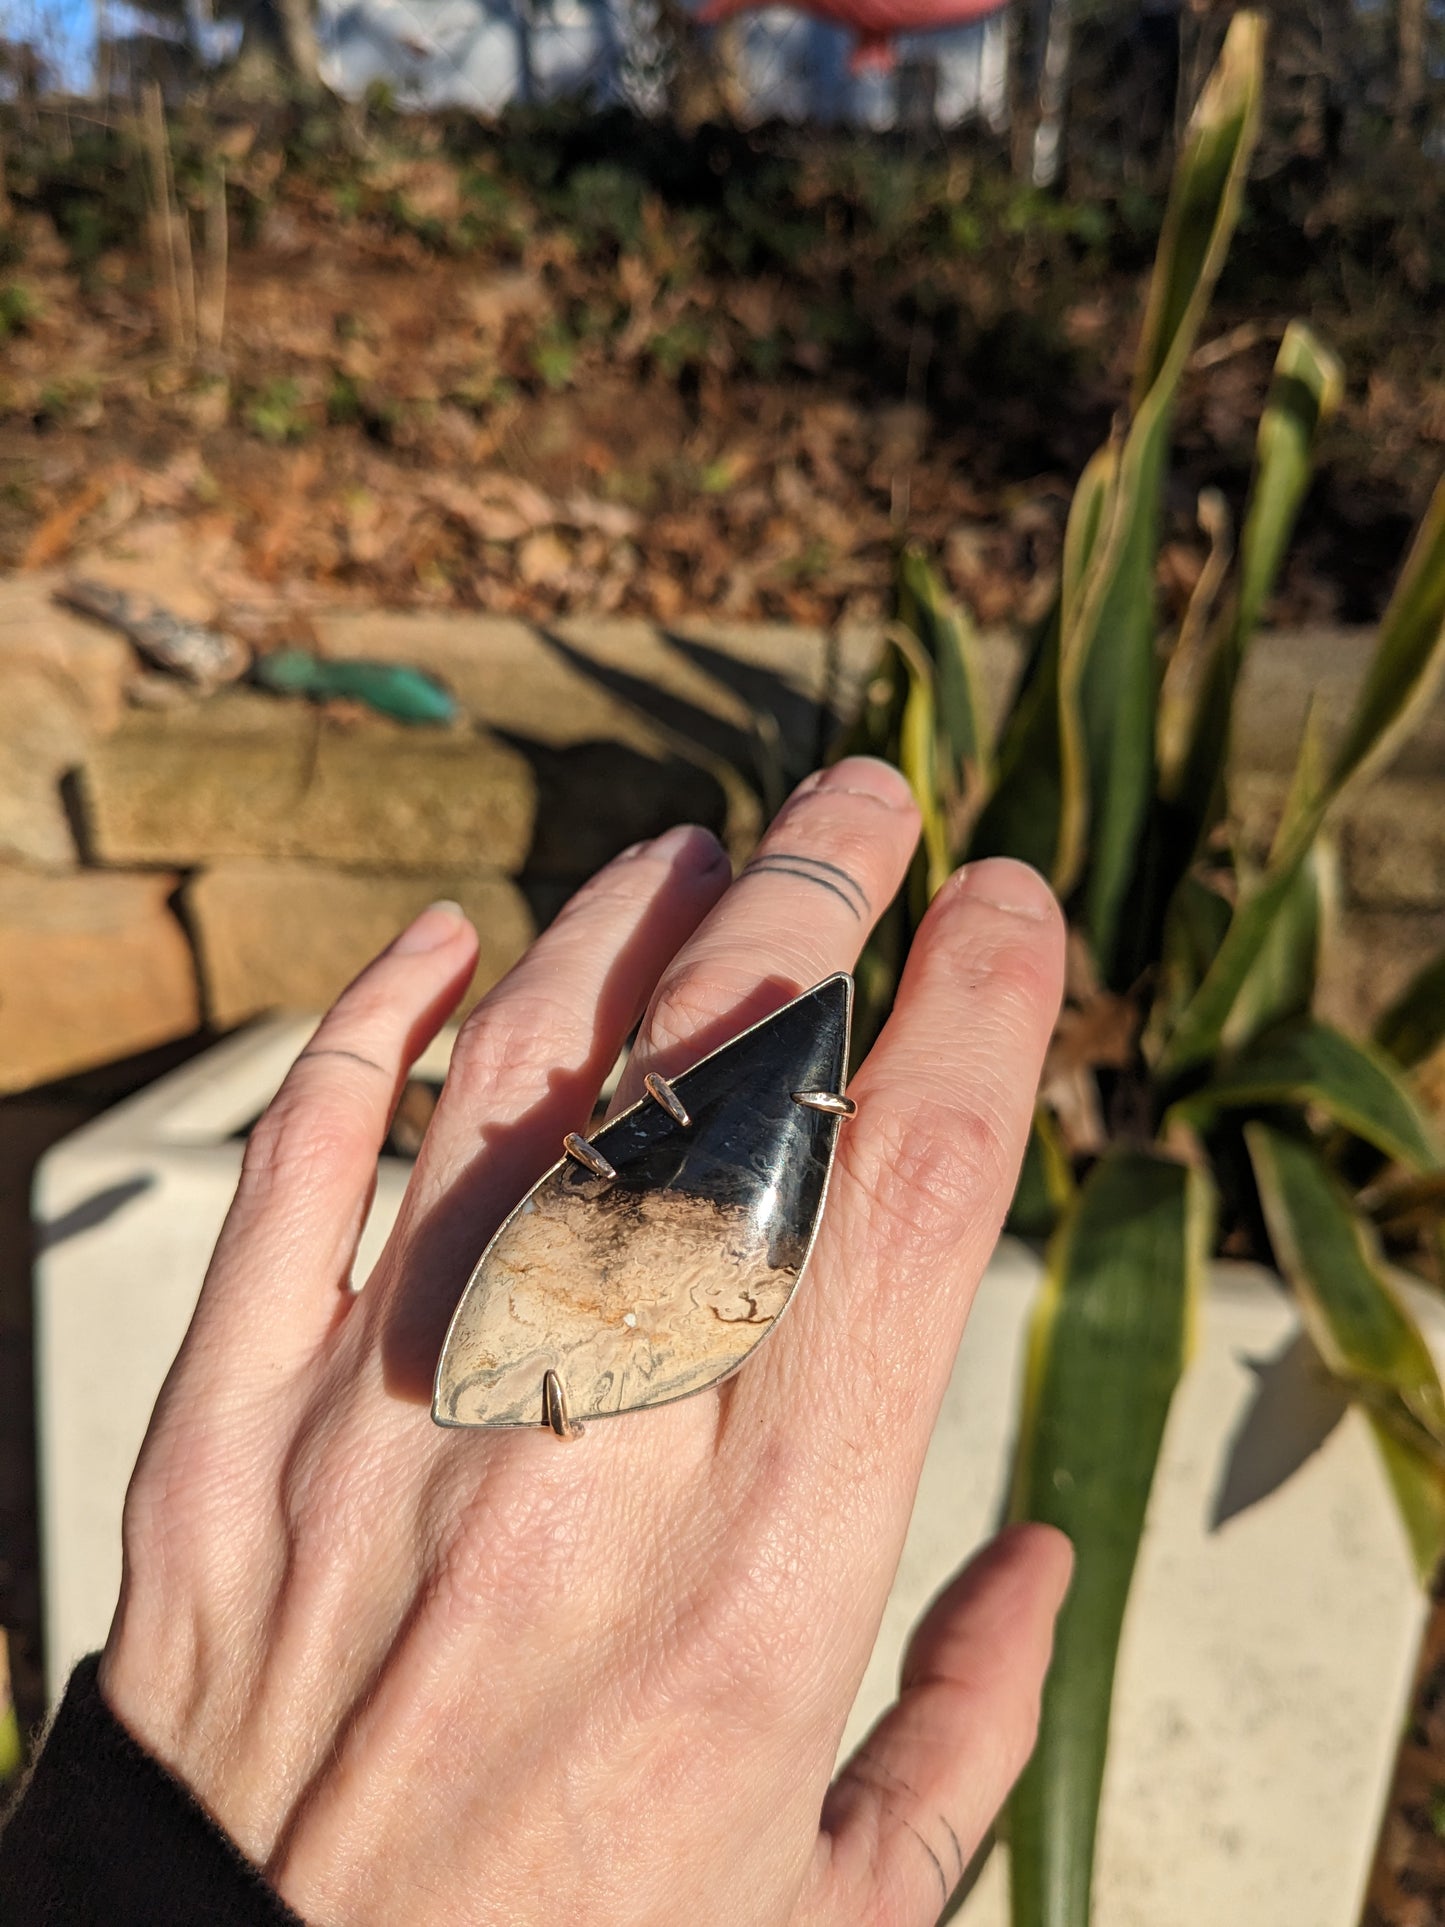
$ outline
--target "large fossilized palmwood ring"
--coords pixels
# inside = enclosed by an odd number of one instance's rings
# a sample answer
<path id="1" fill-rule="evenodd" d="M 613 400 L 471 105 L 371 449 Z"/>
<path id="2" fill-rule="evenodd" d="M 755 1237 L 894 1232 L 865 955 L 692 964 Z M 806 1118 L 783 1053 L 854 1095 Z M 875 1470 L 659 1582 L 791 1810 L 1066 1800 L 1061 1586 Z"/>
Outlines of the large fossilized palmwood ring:
<path id="1" fill-rule="evenodd" d="M 497 1231 L 475 1268 L 454 1314 L 438 1367 L 432 1416 L 442 1425 L 522 1427 L 590 1419 L 659 1405 L 700 1392 L 734 1372 L 773 1329 L 798 1286 L 820 1222 L 840 1124 L 852 1107 L 843 1097 L 852 997 L 852 978 L 840 973 L 827 979 L 668 1083 L 653 1079 L 647 1096 L 550 1169 Z"/>

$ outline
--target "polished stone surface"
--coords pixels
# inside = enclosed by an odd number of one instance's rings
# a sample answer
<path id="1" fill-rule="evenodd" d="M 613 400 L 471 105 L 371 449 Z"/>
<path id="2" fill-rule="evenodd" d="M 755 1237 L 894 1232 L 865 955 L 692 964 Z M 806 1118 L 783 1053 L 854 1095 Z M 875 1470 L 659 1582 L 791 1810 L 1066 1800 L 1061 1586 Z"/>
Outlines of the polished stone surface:
<path id="1" fill-rule="evenodd" d="M 837 974 L 671 1081 L 692 1122 L 686 1129 L 650 1096 L 615 1120 L 591 1140 L 618 1174 L 601 1179 L 570 1158 L 556 1165 L 512 1213 L 481 1258 L 455 1313 L 439 1366 L 434 1415 L 444 1425 L 541 1425 L 544 1375 L 556 1370 L 575 1420 L 661 1404 L 704 1389 L 734 1371 L 774 1326 L 797 1285 L 817 1226 L 841 1122 L 793 1101 L 794 1090 L 841 1091 L 846 1065 L 852 980 Z"/>

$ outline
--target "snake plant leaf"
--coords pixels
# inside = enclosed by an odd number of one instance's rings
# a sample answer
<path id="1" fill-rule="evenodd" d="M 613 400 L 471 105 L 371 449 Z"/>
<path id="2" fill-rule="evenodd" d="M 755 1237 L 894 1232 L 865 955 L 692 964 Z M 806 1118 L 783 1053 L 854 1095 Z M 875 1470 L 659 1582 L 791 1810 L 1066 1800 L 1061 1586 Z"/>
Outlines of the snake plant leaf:
<path id="1" fill-rule="evenodd" d="M 1163 673 L 1156 726 L 1156 747 L 1161 797 L 1174 796 L 1179 771 L 1188 753 L 1195 716 L 1216 646 L 1218 607 L 1233 561 L 1233 529 L 1227 503 L 1219 489 L 1201 489 L 1196 508 L 1196 524 L 1208 543 L 1207 553 L 1187 603 Z"/>
<path id="2" fill-rule="evenodd" d="M 1441 953 L 1419 972 L 1377 1022 L 1374 1034 L 1375 1043 L 1405 1068 L 1413 1068 L 1431 1054 L 1445 1037 L 1445 953 Z"/>
<path id="3" fill-rule="evenodd" d="M 1250 1040 L 1287 1019 L 1307 1013 L 1312 1006 L 1326 924 L 1336 897 L 1335 852 L 1322 831 L 1311 843 L 1282 896 L 1261 947 L 1247 971 L 1220 1039 L 1223 1050 L 1236 1055 Z M 1318 710 L 1312 705 L 1307 713 L 1298 756 L 1271 855 L 1276 856 L 1301 814 L 1314 807 L 1324 782 L 1325 760 Z M 1247 894 L 1254 881 L 1249 866 L 1237 855 L 1236 870 Z"/>
<path id="4" fill-rule="evenodd" d="M 1241 537 L 1237 586 L 1211 642 L 1188 745 L 1171 792 L 1185 819 L 1186 860 L 1222 812 L 1224 771 L 1227 766 L 1232 708 L 1238 679 L 1248 648 L 1278 574 L 1312 476 L 1318 434 L 1336 412 L 1343 395 L 1343 374 L 1339 361 L 1302 321 L 1291 321 L 1277 355 L 1270 390 L 1257 432 L 1255 469 Z"/>
<path id="5" fill-rule="evenodd" d="M 1067 518 L 1061 568 L 1061 619 L 1066 626 L 1075 620 L 1091 562 L 1097 550 L 1100 534 L 1107 521 L 1119 474 L 1120 440 L 1111 440 L 1093 454 L 1077 482 Z"/>
<path id="6" fill-rule="evenodd" d="M 1073 1201 L 1076 1189 L 1070 1158 L 1056 1119 L 1043 1104 L 1037 1108 L 1007 1221 L 1007 1229 L 1025 1239 L 1050 1237 Z"/>
<path id="7" fill-rule="evenodd" d="M 1057 863 L 1062 809 L 1062 750 L 1060 737 L 1059 646 L 1060 631 L 1057 606 L 1021 682 L 1016 703 L 1003 731 L 996 756 L 993 789 L 974 826 L 967 845 L 970 859 L 1003 854 L 1028 862 L 1059 886 Z"/>
<path id="8" fill-rule="evenodd" d="M 1309 1011 L 1313 1003 L 1323 945 L 1337 896 L 1337 866 L 1333 844 L 1322 834 L 1310 848 L 1291 881 L 1232 1010 L 1221 1040 L 1225 1051 L 1238 1054 L 1255 1037 Z"/>
<path id="9" fill-rule="evenodd" d="M 1405 1532 L 1421 1588 L 1429 1588 L 1445 1554 L 1445 1474 L 1430 1456 L 1392 1431 L 1388 1425 L 1370 1414 L 1370 1423 Z"/>
<path id="10" fill-rule="evenodd" d="M 903 709 L 907 693 L 907 679 L 898 652 L 885 636 L 878 659 L 862 691 L 853 721 L 840 735 L 830 751 L 830 760 L 835 761 L 852 754 L 868 754 L 896 763 Z"/>
<path id="11" fill-rule="evenodd" d="M 1394 1441 L 1395 1449 L 1386 1453 L 1386 1466 L 1398 1496 L 1400 1467 L 1409 1464 L 1406 1529 L 1418 1556 L 1428 1541 L 1428 1512 L 1440 1503 L 1420 1490 L 1425 1467 L 1445 1478 L 1445 1392 L 1427 1344 L 1381 1265 L 1373 1234 L 1310 1142 L 1257 1121 L 1245 1126 L 1245 1136 L 1276 1261 L 1298 1300 L 1306 1326 L 1326 1366 L 1361 1403 L 1378 1430 Z"/>
<path id="12" fill-rule="evenodd" d="M 949 786 L 957 795 L 988 781 L 990 749 L 979 693 L 980 685 L 976 635 L 968 616 L 948 594 L 921 550 L 910 544 L 901 554 L 898 567 L 898 618 L 918 639 L 934 666 L 938 723 L 947 757 Z"/>
<path id="13" fill-rule="evenodd" d="M 1059 790 L 1056 842 L 1049 873 L 1061 895 L 1073 887 L 1084 865 L 1092 805 L 1089 758 L 1079 688 L 1079 671 L 1074 668 L 1066 679 L 1061 671 L 1057 681 L 1055 735 Z M 1089 460 L 1074 494 L 1066 528 L 1061 573 L 1059 637 L 1075 634 L 1096 558 L 1115 516 L 1120 478 L 1122 441 L 1111 440 Z"/>
<path id="14" fill-rule="evenodd" d="M 1179 1012 L 1186 1007 L 1217 953 L 1230 922 L 1233 905 L 1201 876 L 1186 872 L 1173 893 L 1160 942 L 1159 958 L 1155 973 L 1155 993 L 1141 1043 L 1146 1062 L 1157 1063 Z"/>
<path id="15" fill-rule="evenodd" d="M 1337 793 L 1351 782 L 1388 762 L 1428 705 L 1445 669 L 1445 481 L 1442 477 L 1417 532 L 1381 624 L 1379 641 L 1332 770 L 1332 789 Z"/>
<path id="16" fill-rule="evenodd" d="M 1014 704 L 1002 731 L 995 763 L 994 789 L 973 828 L 968 847 L 970 857 L 1010 855 L 1031 863 L 1062 890 L 1079 868 L 1088 822 L 1088 787 L 1080 718 L 1075 695 L 1063 696 L 1059 681 L 1059 650 L 1063 625 L 1076 609 L 1103 526 L 1118 473 L 1118 445 L 1111 441 L 1092 456 L 1074 491 L 1065 533 L 1060 591 L 1017 686 Z"/>
<path id="17" fill-rule="evenodd" d="M 1029 1340 L 1012 1515 L 1049 1522 L 1068 1533 L 1076 1553 L 1074 1581 L 1057 1626 L 1035 1752 L 1012 1797 L 1009 1815 L 1012 1927 L 1085 1927 L 1089 1913 L 1094 1844 L 1118 1641 L 1164 1425 L 1185 1358 L 1208 1242 L 1211 1196 L 1206 1178 L 1182 1164 L 1137 1151 L 1114 1149 L 1094 1166 L 1056 1236 Z"/>
<path id="18" fill-rule="evenodd" d="M 1174 1108 L 1195 1122 L 1221 1110 L 1250 1110 L 1278 1106 L 1317 1106 L 1333 1121 L 1415 1171 L 1430 1172 L 1440 1169 L 1442 1153 L 1433 1129 L 1396 1066 L 1374 1047 L 1355 1041 L 1318 1019 L 1309 1016 L 1289 1023 L 1255 1041 L 1198 1092 Z"/>
<path id="19" fill-rule="evenodd" d="M 1243 180 L 1238 167 L 1240 145 L 1251 149 L 1256 135 L 1262 83 L 1266 24 L 1262 13 L 1242 10 L 1233 17 L 1217 60 L 1189 122 L 1173 176 L 1153 272 L 1135 370 L 1133 400 L 1137 412 L 1185 341 L 1186 359 L 1198 320 L 1221 265 L 1221 214 L 1225 214 L 1224 247 L 1234 227 Z"/>
<path id="20" fill-rule="evenodd" d="M 1264 29 L 1260 15 L 1240 11 L 1231 21 L 1220 57 L 1191 118 L 1175 172 L 1154 272 L 1137 370 L 1135 414 L 1119 455 L 1119 472 L 1074 619 L 1064 626 L 1061 649 L 1060 702 L 1079 705 L 1090 796 L 1091 835 L 1083 887 L 1085 925 L 1105 978 L 1118 988 L 1118 936 L 1124 904 L 1139 863 L 1139 843 L 1155 785 L 1154 735 L 1157 685 L 1154 583 L 1163 482 L 1177 389 L 1236 226 L 1249 162 L 1257 137 L 1262 86 Z M 1072 865 L 1060 862 L 1060 883 L 1074 882 Z"/>
<path id="21" fill-rule="evenodd" d="M 19 1775 L 24 1762 L 24 1750 L 18 1716 L 13 1699 L 9 1666 L 7 1635 L 0 1628 L 0 1797 Z"/>
<path id="22" fill-rule="evenodd" d="M 910 885 L 911 908 L 916 923 L 952 869 L 944 793 L 939 776 L 939 732 L 935 669 L 914 635 L 899 623 L 890 630 L 891 643 L 905 671 L 905 694 L 900 722 L 897 763 L 909 783 L 922 820 L 921 842 Z"/>
<path id="23" fill-rule="evenodd" d="M 1238 600 L 1230 637 L 1236 664 L 1258 625 L 1290 541 L 1313 474 L 1315 450 L 1320 431 L 1336 415 L 1344 394 L 1342 363 L 1302 320 L 1294 319 L 1286 328 L 1275 362 L 1271 384 L 1257 432 L 1255 470 L 1241 534 Z"/>
<path id="24" fill-rule="evenodd" d="M 1376 650 L 1342 741 L 1315 795 L 1299 801 L 1282 826 L 1264 873 L 1241 892 L 1233 920 L 1209 972 L 1175 1026 L 1161 1053 L 1159 1069 L 1165 1078 L 1182 1076 L 1215 1054 L 1234 1005 L 1307 854 L 1328 813 L 1375 768 L 1392 757 L 1432 694 L 1445 667 L 1445 483 L 1442 479 L 1435 492 L 1382 621 Z"/>
<path id="25" fill-rule="evenodd" d="M 411 725 L 445 725 L 456 721 L 462 712 L 455 698 L 435 677 L 409 665 L 350 659 L 327 659 L 303 650 L 281 650 L 257 658 L 252 670 L 253 680 L 277 694 L 298 694 L 322 701 L 340 698 L 360 702 L 383 716 Z"/>

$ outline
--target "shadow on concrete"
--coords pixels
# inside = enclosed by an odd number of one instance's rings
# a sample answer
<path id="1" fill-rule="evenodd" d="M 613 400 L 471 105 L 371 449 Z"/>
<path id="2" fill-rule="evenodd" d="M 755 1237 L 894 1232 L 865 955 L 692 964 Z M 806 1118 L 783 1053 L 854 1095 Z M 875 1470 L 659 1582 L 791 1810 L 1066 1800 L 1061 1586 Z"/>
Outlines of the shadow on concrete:
<path id="1" fill-rule="evenodd" d="M 1324 1444 L 1347 1410 L 1348 1400 L 1339 1385 L 1329 1376 L 1304 1331 L 1298 1331 L 1272 1357 L 1245 1361 L 1257 1380 L 1254 1396 L 1234 1435 L 1211 1510 L 1210 1529 L 1215 1532 L 1233 1518 L 1272 1494 Z"/>
<path id="2" fill-rule="evenodd" d="M 32 1263 L 46 1237 L 73 1235 L 125 1205 L 149 1179 L 113 1186 L 38 1233 L 31 1223 L 30 1196 L 37 1164 L 52 1146 L 115 1103 L 146 1086 L 214 1042 L 214 1032 L 201 1031 L 163 1047 L 0 1100 L 0 1626 L 8 1633 L 14 1696 L 23 1732 L 35 1730 L 44 1714 L 41 1592 L 34 1422 Z"/>

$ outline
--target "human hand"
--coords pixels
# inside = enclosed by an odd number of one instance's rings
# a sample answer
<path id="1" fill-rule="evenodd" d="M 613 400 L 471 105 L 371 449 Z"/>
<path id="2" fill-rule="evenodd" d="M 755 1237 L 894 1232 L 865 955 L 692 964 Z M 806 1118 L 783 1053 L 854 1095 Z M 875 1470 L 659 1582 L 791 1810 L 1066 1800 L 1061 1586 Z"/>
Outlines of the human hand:
<path id="1" fill-rule="evenodd" d="M 348 1283 L 391 1110 L 411 1062 L 453 1009 L 474 968 L 475 933 L 448 907 L 430 909 L 341 996 L 258 1126 L 188 1334 L 159 1401 L 126 1501 L 124 1586 L 99 1677 L 111 1709 L 198 1797 L 297 1912 L 312 1922 L 706 1923 L 706 1927 L 917 1927 L 934 1920 L 1026 1757 L 1070 1553 L 1058 1533 L 1028 1526 L 1004 1534 L 943 1594 L 913 1637 L 898 1702 L 835 1781 L 834 1757 L 895 1570 L 922 1461 L 970 1301 L 1010 1199 L 1062 980 L 1062 924 L 1041 880 L 1004 860 L 975 864 L 944 886 L 914 944 L 892 1017 L 856 1078 L 815 1253 L 786 1318 L 735 1378 L 698 1397 L 591 1426 L 576 1445 L 538 1433 L 439 1430 L 428 1417 L 432 1372 L 451 1308 L 492 1231 L 587 1116 L 622 1039 L 647 1009 L 618 1103 L 632 1102 L 647 1068 L 675 1074 L 815 981 L 848 966 L 903 876 L 918 830 L 907 788 L 887 766 L 855 758 L 802 785 L 737 883 L 705 831 L 674 831 L 615 860 L 584 888 L 468 1020 L 388 1247 L 359 1296 Z"/>

